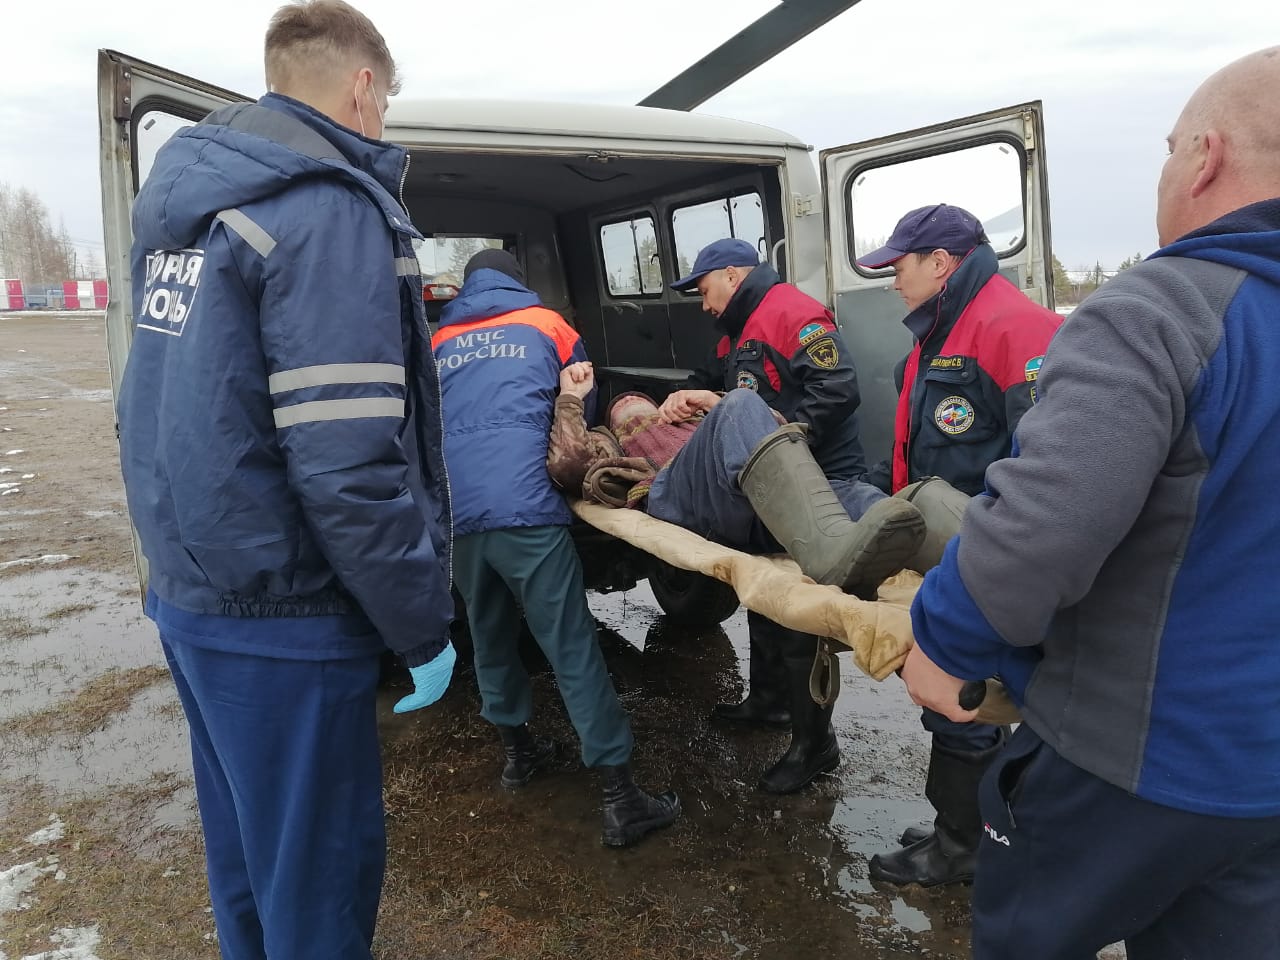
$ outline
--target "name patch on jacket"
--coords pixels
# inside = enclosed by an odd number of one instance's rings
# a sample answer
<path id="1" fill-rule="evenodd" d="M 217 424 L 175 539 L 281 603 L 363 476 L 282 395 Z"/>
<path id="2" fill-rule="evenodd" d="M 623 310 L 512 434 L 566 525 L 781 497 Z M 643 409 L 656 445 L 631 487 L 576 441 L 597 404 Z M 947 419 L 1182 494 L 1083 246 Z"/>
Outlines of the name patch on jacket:
<path id="1" fill-rule="evenodd" d="M 496 358 L 526 359 L 526 345 L 503 343 L 506 331 L 499 329 L 475 331 L 457 336 L 448 341 L 451 348 L 460 352 L 453 352 L 436 360 L 438 370 L 455 369 L 476 360 Z"/>
<path id="2" fill-rule="evenodd" d="M 964 356 L 937 356 L 932 359 L 929 365 L 930 369 L 941 370 L 959 370 L 964 368 L 966 359 Z"/>
<path id="3" fill-rule="evenodd" d="M 140 313 L 136 327 L 181 337 L 198 289 L 201 270 L 205 253 L 200 249 L 183 249 L 172 251 L 158 251 L 146 257 L 146 278 Z"/>

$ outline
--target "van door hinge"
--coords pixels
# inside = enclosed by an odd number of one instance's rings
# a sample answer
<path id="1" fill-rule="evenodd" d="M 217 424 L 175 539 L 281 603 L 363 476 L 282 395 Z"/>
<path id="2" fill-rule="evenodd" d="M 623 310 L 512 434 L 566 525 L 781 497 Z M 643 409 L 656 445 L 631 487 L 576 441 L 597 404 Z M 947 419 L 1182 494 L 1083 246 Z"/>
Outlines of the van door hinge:
<path id="1" fill-rule="evenodd" d="M 1024 147 L 1029 151 L 1036 149 L 1035 134 L 1035 122 L 1034 113 L 1027 111 L 1022 114 Z"/>
<path id="2" fill-rule="evenodd" d="M 793 195 L 794 207 L 794 214 L 797 218 L 813 215 L 819 212 L 817 203 L 818 197 L 815 195 Z"/>
<path id="3" fill-rule="evenodd" d="M 116 73 L 113 86 L 114 102 L 114 119 L 118 122 L 128 122 L 132 117 L 131 74 L 129 68 L 123 64 L 119 64 L 116 69 Z"/>

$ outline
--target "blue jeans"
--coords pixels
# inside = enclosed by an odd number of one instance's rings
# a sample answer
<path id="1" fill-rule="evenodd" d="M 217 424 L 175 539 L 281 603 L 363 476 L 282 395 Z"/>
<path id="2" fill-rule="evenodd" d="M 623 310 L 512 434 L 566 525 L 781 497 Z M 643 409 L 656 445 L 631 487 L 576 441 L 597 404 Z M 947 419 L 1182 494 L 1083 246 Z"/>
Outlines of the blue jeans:
<path id="1" fill-rule="evenodd" d="M 753 390 L 739 389 L 731 391 L 713 408 L 674 459 L 654 478 L 646 509 L 650 515 L 691 530 L 707 539 L 747 552 L 778 552 L 781 548 L 756 515 L 752 505 L 739 486 L 738 476 L 757 446 L 779 427 L 766 403 Z M 873 504 L 886 496 L 880 489 L 860 480 L 836 480 L 830 480 L 831 486 L 852 519 L 857 520 Z"/>

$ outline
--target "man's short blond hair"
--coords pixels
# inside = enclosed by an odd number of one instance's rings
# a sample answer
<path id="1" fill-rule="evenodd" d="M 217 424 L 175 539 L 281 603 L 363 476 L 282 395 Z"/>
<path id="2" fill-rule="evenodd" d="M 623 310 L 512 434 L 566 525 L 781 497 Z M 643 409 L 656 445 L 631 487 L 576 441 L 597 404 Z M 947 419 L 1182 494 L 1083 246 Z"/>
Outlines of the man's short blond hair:
<path id="1" fill-rule="evenodd" d="M 395 63 L 381 34 L 369 18 L 343 0 L 296 0 L 279 9 L 272 17 L 265 38 L 265 72 L 268 89 L 285 93 L 327 86 L 335 69 L 367 66 L 374 70 L 391 96 L 399 92 L 400 84 Z"/>

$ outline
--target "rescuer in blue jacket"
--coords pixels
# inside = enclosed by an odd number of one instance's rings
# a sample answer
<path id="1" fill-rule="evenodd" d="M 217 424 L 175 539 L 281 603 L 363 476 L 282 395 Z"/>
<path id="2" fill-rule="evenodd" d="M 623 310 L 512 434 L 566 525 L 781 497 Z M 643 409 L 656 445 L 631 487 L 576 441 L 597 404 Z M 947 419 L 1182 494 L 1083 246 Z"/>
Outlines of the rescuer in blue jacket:
<path id="1" fill-rule="evenodd" d="M 573 376 L 578 367 L 589 369 L 584 346 L 576 331 L 525 285 L 523 269 L 509 252 L 493 249 L 479 252 L 467 263 L 460 295 L 445 307 L 433 343 L 442 388 L 445 440 L 455 506 L 455 574 L 467 608 L 484 717 L 497 726 L 504 749 L 503 786 L 517 789 L 555 758 L 556 743 L 529 733 L 533 691 L 518 651 L 521 613 L 554 670 L 568 714 L 579 736 L 584 765 L 601 770 L 604 782 L 604 844 L 623 847 L 676 820 L 681 804 L 673 791 L 652 797 L 633 782 L 629 766 L 633 742 L 629 723 L 610 680 L 587 604 L 580 562 L 567 528 L 573 516 L 548 474 L 546 460 L 557 389 L 578 393 L 590 410 L 595 394 L 585 376 Z"/>

